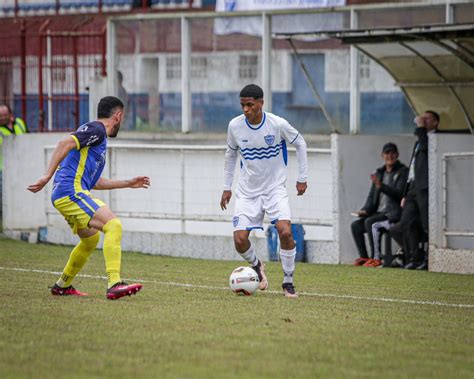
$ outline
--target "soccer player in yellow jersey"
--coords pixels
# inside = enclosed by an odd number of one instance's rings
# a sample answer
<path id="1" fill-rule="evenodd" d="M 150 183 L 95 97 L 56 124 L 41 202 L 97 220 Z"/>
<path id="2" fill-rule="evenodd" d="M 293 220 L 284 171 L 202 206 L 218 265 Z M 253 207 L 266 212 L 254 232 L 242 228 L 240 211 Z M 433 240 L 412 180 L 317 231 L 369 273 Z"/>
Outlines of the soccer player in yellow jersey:
<path id="1" fill-rule="evenodd" d="M 142 289 L 142 284 L 127 284 L 120 279 L 122 224 L 106 204 L 91 195 L 90 189 L 103 190 L 122 188 L 148 188 L 151 180 L 145 175 L 126 180 L 113 180 L 100 177 L 105 165 L 107 138 L 113 138 L 117 136 L 123 116 L 124 105 L 118 98 L 110 96 L 101 99 L 98 105 L 98 120 L 81 125 L 76 131 L 59 142 L 54 151 L 45 174 L 35 183 L 29 186 L 28 190 L 35 193 L 41 190 L 55 174 L 52 195 L 53 205 L 64 217 L 74 233 L 79 235 L 80 241 L 72 251 L 62 274 L 51 290 L 53 295 L 62 296 L 72 295 L 79 296 L 88 296 L 74 288 L 71 284 L 74 278 L 83 267 L 99 242 L 99 230 L 104 233 L 103 250 L 108 281 L 107 299 L 113 300 L 136 293 Z"/>

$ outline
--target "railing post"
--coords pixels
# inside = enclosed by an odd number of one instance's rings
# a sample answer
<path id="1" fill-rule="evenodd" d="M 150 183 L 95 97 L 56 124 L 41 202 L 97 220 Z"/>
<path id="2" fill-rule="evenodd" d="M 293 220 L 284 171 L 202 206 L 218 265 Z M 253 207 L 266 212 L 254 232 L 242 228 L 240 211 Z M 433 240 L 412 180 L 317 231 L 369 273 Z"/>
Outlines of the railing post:
<path id="1" fill-rule="evenodd" d="M 271 23 L 271 15 L 264 12 L 262 15 L 262 82 L 265 100 L 265 110 L 272 113 L 272 101 L 271 78 L 272 65 L 271 62 L 272 46 Z"/>
<path id="2" fill-rule="evenodd" d="M 351 45 L 350 48 L 350 134 L 360 134 L 360 99 L 359 76 L 359 53 L 356 47 Z M 352 8 L 350 15 L 350 29 L 357 29 L 358 25 L 358 15 L 356 10 Z"/>
<path id="3" fill-rule="evenodd" d="M 181 20 L 181 91 L 181 103 L 182 107 L 181 111 L 182 119 L 182 133 L 188 133 L 191 129 L 191 117 L 192 113 L 191 94 L 191 44 L 189 19 L 182 15 Z"/>
<path id="4" fill-rule="evenodd" d="M 113 20 L 107 19 L 107 29 L 106 33 L 107 43 L 107 47 L 108 59 L 106 63 L 107 71 L 107 91 L 109 95 L 117 96 L 117 76 L 116 63 L 117 59 L 116 42 L 116 26 Z"/>

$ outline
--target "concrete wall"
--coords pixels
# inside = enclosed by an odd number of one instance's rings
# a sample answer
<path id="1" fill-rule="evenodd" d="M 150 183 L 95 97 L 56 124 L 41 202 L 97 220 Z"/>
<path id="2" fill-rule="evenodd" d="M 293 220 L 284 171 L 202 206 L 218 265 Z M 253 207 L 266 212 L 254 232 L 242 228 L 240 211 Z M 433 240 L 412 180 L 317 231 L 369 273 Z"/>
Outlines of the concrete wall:
<path id="1" fill-rule="evenodd" d="M 45 192 L 41 192 L 37 194 L 33 194 L 26 189 L 28 185 L 34 183 L 44 173 L 46 165 L 46 159 L 44 150 L 44 146 L 49 145 L 55 145 L 60 139 L 64 137 L 64 133 L 47 133 L 43 134 L 32 134 L 17 136 L 11 136 L 4 138 L 3 147 L 4 160 L 3 177 L 3 189 L 2 193 L 3 201 L 3 228 L 6 230 L 10 229 L 35 230 L 40 226 L 46 226 L 46 217 L 45 208 L 49 199 L 46 198 Z"/>
<path id="2" fill-rule="evenodd" d="M 195 152 L 191 150 L 180 156 L 177 149 L 155 151 L 152 147 L 138 148 L 132 145 L 128 148 L 111 147 L 113 154 L 103 174 L 108 177 L 127 177 L 137 174 L 137 166 L 146 174 L 152 168 L 152 188 L 145 193 L 138 190 L 104 191 L 101 196 L 121 217 L 125 230 L 122 248 L 155 254 L 214 259 L 236 259 L 232 239 L 231 210 L 223 213 L 218 208 L 222 178 L 223 150 Z M 349 226 L 354 219 L 350 213 L 359 209 L 365 201 L 370 187 L 369 174 L 382 165 L 381 150 L 383 144 L 392 141 L 398 145 L 402 162 L 408 165 L 415 140 L 414 136 L 358 136 L 333 134 L 330 153 L 310 153 L 310 169 L 308 194 L 298 198 L 292 191 L 296 173 L 295 157 L 290 157 L 288 188 L 294 218 L 304 224 L 308 261 L 312 263 L 352 263 L 357 256 Z M 33 242 L 37 240 L 40 226 L 42 238 L 52 243 L 75 244 L 78 238 L 72 235 L 65 222 L 50 204 L 48 188 L 38 194 L 29 193 L 25 188 L 44 172 L 46 164 L 45 146 L 53 146 L 65 134 L 31 134 L 24 136 L 6 138 L 3 145 L 4 159 L 3 188 L 3 225 L 5 234 Z M 464 245 L 458 250 L 448 238 L 448 246 L 443 246 L 441 162 L 443 152 L 474 151 L 474 135 L 430 135 L 430 270 L 465 273 L 474 273 L 474 254 L 472 245 Z M 462 194 L 461 203 L 472 207 L 473 170 L 469 170 L 455 189 L 454 195 Z M 252 237 L 260 258 L 268 258 L 264 231 L 252 232 Z M 464 212 L 466 231 L 474 228 L 473 212 Z M 176 179 L 182 172 L 186 173 L 182 179 Z M 465 242 L 473 243 L 470 236 Z M 207 170 L 199 169 L 203 164 Z"/>
<path id="3" fill-rule="evenodd" d="M 438 187 L 439 191 L 429 191 L 430 252 L 429 269 L 433 271 L 438 271 L 460 273 L 474 273 L 474 236 L 460 237 L 456 236 L 446 237 L 446 246 L 445 242 L 443 220 L 443 171 L 442 162 L 444 153 L 467 152 L 474 153 L 474 135 L 438 134 L 430 135 L 429 155 L 430 189 Z M 446 165 L 448 178 L 446 192 L 446 214 L 447 228 L 474 232 L 474 156 L 457 163 Z"/>
<path id="4" fill-rule="evenodd" d="M 350 213 L 359 210 L 365 202 L 369 191 L 371 182 L 369 176 L 377 168 L 383 165 L 381 157 L 381 151 L 383 144 L 390 141 L 396 143 L 399 149 L 399 160 L 408 166 L 415 138 L 414 136 L 382 136 L 340 135 L 334 134 L 332 138 L 334 183 L 335 205 L 334 221 L 335 225 L 335 238 L 338 244 L 340 263 L 351 263 L 359 256 L 351 235 L 350 225 L 355 219 Z"/>
<path id="5" fill-rule="evenodd" d="M 195 151 L 196 146 L 165 146 L 110 143 L 104 177 L 125 178 L 141 174 L 150 175 L 153 185 L 147 190 L 94 191 L 95 196 L 105 201 L 121 219 L 125 230 L 123 248 L 143 251 L 148 253 L 216 259 L 236 259 L 232 238 L 232 219 L 233 199 L 228 210 L 224 212 L 220 211 L 219 202 L 222 191 L 222 179 L 224 146 L 202 147 Z M 78 238 L 72 235 L 62 216 L 55 210 L 50 201 L 51 182 L 38 194 L 29 193 L 25 188 L 43 173 L 55 145 L 65 134 L 30 134 L 5 142 L 5 158 L 10 164 L 5 166 L 4 189 L 4 232 L 9 236 L 35 242 L 38 237 L 38 228 L 42 227 L 41 238 L 48 242 L 62 244 L 75 244 Z M 333 214 L 331 160 L 330 149 L 309 152 L 309 169 L 310 185 L 304 197 L 298 197 L 294 188 L 297 172 L 297 165 L 294 151 L 289 151 L 289 167 L 288 186 L 294 221 L 304 225 L 307 244 L 308 260 L 315 263 L 335 263 L 339 261 L 335 247 L 331 223 Z M 267 258 L 266 236 L 264 231 L 252 231 L 252 237 L 262 259 Z M 238 171 L 233 185 L 237 183 Z"/>

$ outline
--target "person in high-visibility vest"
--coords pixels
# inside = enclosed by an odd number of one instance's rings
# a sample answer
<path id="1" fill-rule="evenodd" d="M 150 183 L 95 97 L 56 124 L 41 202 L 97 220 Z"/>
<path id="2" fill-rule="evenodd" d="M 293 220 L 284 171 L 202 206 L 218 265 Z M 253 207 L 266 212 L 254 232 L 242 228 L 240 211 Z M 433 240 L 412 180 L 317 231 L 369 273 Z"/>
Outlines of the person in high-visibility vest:
<path id="1" fill-rule="evenodd" d="M 26 125 L 25 121 L 18 117 L 14 117 L 9 106 L 6 104 L 2 104 L 0 107 L 0 145 L 2 144 L 4 136 L 12 135 L 19 135 L 23 134 L 28 133 L 28 129 Z"/>

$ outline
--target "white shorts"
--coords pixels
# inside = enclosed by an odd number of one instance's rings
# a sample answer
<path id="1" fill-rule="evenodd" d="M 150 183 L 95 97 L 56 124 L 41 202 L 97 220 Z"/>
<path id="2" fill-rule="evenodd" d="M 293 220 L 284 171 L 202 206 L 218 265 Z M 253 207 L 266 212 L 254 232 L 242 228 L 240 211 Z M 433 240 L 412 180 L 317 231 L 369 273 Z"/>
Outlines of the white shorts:
<path id="1" fill-rule="evenodd" d="M 263 229 L 263 220 L 266 213 L 272 224 L 274 224 L 280 220 L 286 220 L 291 221 L 291 214 L 288 194 L 285 187 L 278 187 L 270 193 L 266 195 L 261 195 L 254 198 L 240 198 L 236 196 L 233 221 L 234 231 L 239 230 Z"/>

